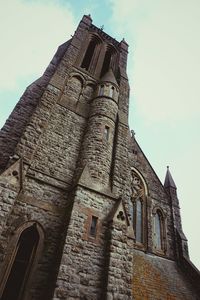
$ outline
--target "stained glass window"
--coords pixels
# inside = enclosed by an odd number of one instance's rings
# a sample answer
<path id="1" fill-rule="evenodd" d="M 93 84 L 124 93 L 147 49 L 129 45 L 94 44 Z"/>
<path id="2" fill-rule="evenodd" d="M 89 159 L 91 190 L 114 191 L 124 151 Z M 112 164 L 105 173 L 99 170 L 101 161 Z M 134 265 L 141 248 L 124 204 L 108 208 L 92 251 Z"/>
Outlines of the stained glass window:
<path id="1" fill-rule="evenodd" d="M 136 241 L 142 243 L 143 241 L 143 217 L 142 204 L 141 200 L 137 200 L 136 203 L 136 214 L 135 227 Z"/>
<path id="2" fill-rule="evenodd" d="M 155 215 L 155 226 L 154 224 L 155 228 L 155 247 L 156 249 L 160 249 L 161 251 L 162 247 L 162 238 L 161 225 L 162 227 L 161 222 L 161 216 L 158 211 L 157 211 Z"/>

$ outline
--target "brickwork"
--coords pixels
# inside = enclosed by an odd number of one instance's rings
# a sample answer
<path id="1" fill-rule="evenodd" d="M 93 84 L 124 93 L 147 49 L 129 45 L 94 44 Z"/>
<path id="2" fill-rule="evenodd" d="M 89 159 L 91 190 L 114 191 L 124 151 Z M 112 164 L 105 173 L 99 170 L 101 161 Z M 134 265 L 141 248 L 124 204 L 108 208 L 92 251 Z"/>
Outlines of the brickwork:
<path id="1" fill-rule="evenodd" d="M 179 269 L 174 261 L 167 260 L 163 258 L 159 258 L 154 256 L 146 255 L 138 251 L 134 251 L 133 256 L 133 277 L 132 286 L 134 299 L 137 300 L 143 299 L 146 300 L 175 300 L 182 299 L 187 300 L 198 299 L 196 294 L 190 283 L 188 283 L 186 279 Z"/>

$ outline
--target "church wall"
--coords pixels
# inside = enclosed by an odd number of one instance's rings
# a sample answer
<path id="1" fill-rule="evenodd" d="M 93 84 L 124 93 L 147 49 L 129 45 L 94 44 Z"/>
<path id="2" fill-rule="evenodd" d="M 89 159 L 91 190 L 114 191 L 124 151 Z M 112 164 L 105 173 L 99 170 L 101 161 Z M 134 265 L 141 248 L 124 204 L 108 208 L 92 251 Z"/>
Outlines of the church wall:
<path id="1" fill-rule="evenodd" d="M 180 272 L 179 268 L 175 261 L 170 260 L 163 258 L 146 254 L 140 251 L 134 250 L 133 253 L 133 271 L 132 288 L 133 296 L 135 300 L 139 300 L 143 299 L 148 300 L 157 300 L 161 299 L 172 300 L 194 300 L 198 299 L 196 294 L 193 288 L 186 278 L 184 274 Z"/>
<path id="2" fill-rule="evenodd" d="M 96 193 L 81 187 L 78 187 L 75 193 L 73 209 L 64 248 L 57 281 L 57 288 L 54 295 L 54 299 L 84 299 L 84 295 L 88 299 L 101 299 L 102 285 L 105 281 L 106 271 L 105 273 L 106 241 L 106 217 L 109 213 L 113 204 L 113 200 L 105 196 Z M 96 238 L 89 234 L 92 215 L 98 217 Z"/>
<path id="3" fill-rule="evenodd" d="M 127 238 L 124 229 L 119 225 L 116 230 L 115 224 L 115 233 L 112 233 L 114 229 L 109 227 L 109 216 L 117 199 L 111 198 L 105 195 L 87 189 L 83 187 L 77 187 L 74 199 L 74 204 L 63 253 L 57 281 L 57 287 L 54 296 L 54 300 L 63 299 L 106 299 L 107 288 L 106 288 L 108 277 L 110 285 L 108 290 L 110 299 L 131 299 L 128 288 L 127 277 L 131 278 L 130 270 L 127 266 L 131 263 L 131 258 L 127 258 L 130 249 L 126 250 L 127 244 Z M 89 234 L 92 216 L 98 217 L 97 230 L 96 237 L 93 237 Z M 127 292 L 123 293 L 125 284 L 127 287 Z M 115 236 L 111 242 L 111 234 Z"/>
<path id="4" fill-rule="evenodd" d="M 53 110 L 47 127 L 43 133 L 38 144 L 38 146 L 31 163 L 31 169 L 35 169 L 69 184 L 73 181 L 72 180 L 76 166 L 77 161 L 79 154 L 82 139 L 85 128 L 86 123 L 86 119 L 69 110 L 59 105 L 56 105 Z"/>
<path id="5" fill-rule="evenodd" d="M 35 221 L 42 225 L 44 232 L 44 244 L 37 268 L 34 274 L 34 278 L 30 294 L 32 295 L 33 299 L 39 299 L 43 296 L 50 298 L 53 291 L 59 262 L 61 257 L 63 234 L 66 230 L 68 217 L 67 215 L 70 210 L 69 205 L 69 199 L 66 190 L 48 184 L 43 181 L 38 180 L 36 173 L 34 179 L 27 176 L 23 184 L 23 192 L 17 195 L 16 190 L 8 183 L 6 183 L 7 188 L 2 189 L 1 196 L 1 212 L 4 218 L 1 223 L 1 246 L 0 267 L 1 271 L 9 261 L 8 254 L 13 251 L 13 246 L 10 248 L 11 243 L 16 230 L 29 221 Z M 1 180 L 1 186 L 3 186 L 3 180 Z M 54 183 L 56 185 L 55 180 Z"/>
<path id="6" fill-rule="evenodd" d="M 176 256 L 176 252 L 174 236 L 174 228 L 172 212 L 170 200 L 165 191 L 163 186 L 149 163 L 134 139 L 133 137 L 131 142 L 130 140 L 131 149 L 129 152 L 129 160 L 130 168 L 135 167 L 142 175 L 147 185 L 149 194 L 147 199 L 148 215 L 148 248 L 151 252 L 155 252 L 153 245 L 153 211 L 156 207 L 160 208 L 163 212 L 165 219 L 166 241 L 166 256 L 175 260 Z"/>
<path id="7" fill-rule="evenodd" d="M 9 157 L 13 155 L 16 146 L 19 141 L 24 130 L 36 108 L 44 91 L 56 69 L 69 44 L 68 41 L 59 47 L 52 60 L 42 76 L 34 82 L 28 86 L 24 93 L 7 120 L 0 133 L 0 171 L 4 170 L 9 160 Z"/>

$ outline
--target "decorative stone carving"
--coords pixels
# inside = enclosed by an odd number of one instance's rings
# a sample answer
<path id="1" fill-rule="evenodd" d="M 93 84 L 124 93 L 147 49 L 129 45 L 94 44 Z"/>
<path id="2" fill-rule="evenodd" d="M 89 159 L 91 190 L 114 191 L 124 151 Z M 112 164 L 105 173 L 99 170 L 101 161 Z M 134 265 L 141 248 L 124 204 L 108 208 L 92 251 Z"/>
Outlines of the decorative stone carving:
<path id="1" fill-rule="evenodd" d="M 139 177 L 137 173 L 136 175 L 136 172 L 132 170 L 131 182 L 132 198 L 134 198 L 134 199 L 139 197 L 143 197 L 144 195 L 144 187 L 142 181 Z"/>

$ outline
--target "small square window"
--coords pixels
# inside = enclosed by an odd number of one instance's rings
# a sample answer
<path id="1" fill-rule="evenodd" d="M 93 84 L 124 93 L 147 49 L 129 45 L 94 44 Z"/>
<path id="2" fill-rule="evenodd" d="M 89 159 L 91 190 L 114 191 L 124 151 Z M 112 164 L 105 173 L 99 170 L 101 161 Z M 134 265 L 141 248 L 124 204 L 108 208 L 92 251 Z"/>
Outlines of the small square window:
<path id="1" fill-rule="evenodd" d="M 89 231 L 90 235 L 90 236 L 95 237 L 96 236 L 97 228 L 98 218 L 94 216 L 92 216 L 90 228 L 90 233 Z"/>

